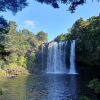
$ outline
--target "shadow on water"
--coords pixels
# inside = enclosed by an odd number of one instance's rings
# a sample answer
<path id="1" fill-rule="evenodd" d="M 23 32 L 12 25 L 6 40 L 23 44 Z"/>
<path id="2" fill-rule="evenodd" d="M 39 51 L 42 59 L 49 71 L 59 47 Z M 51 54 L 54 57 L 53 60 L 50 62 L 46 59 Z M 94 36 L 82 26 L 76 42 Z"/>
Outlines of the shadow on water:
<path id="1" fill-rule="evenodd" d="M 64 74 L 66 75 L 52 74 L 54 75 L 50 74 L 40 74 L 42 75 L 37 75 L 21 76 L 14 79 L 2 80 L 0 83 L 0 87 L 3 87 L 8 89 L 4 94 L 4 95 L 0 97 L 0 100 L 79 100 L 79 96 L 85 92 L 88 93 L 86 92 L 86 88 L 85 86 L 88 79 L 84 78 L 82 78 L 78 75 L 68 75 Z"/>

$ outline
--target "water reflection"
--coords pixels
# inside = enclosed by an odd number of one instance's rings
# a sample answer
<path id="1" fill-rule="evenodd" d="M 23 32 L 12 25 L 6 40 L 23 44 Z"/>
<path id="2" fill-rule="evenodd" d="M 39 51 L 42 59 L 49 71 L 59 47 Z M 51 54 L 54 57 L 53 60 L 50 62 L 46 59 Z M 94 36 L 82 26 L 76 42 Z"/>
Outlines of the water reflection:
<path id="1" fill-rule="evenodd" d="M 78 100 L 77 97 L 77 85 L 76 76 L 74 75 L 67 75 L 69 76 L 63 75 L 54 75 L 52 76 L 48 76 L 48 84 L 47 82 L 48 86 L 48 99 L 46 100 Z"/>
<path id="2" fill-rule="evenodd" d="M 0 81 L 0 87 L 7 89 L 6 90 L 4 93 L 4 95 L 0 97 L 0 100 L 26 100 L 27 93 L 26 92 L 26 85 L 27 77 L 25 76 L 26 77 L 21 78 L 23 77 L 19 77 L 15 79 L 8 79 Z"/>
<path id="3" fill-rule="evenodd" d="M 2 84 L 0 82 L 0 86 L 4 87 L 8 89 L 7 93 L 2 96 L 2 99 L 0 99 L 1 100 L 78 100 L 77 85 L 77 76 L 73 75 L 54 75 L 44 74 L 46 75 L 41 75 L 31 76 L 33 75 L 26 77 L 27 76 L 21 77 L 15 78 L 17 79 L 8 80 Z"/>

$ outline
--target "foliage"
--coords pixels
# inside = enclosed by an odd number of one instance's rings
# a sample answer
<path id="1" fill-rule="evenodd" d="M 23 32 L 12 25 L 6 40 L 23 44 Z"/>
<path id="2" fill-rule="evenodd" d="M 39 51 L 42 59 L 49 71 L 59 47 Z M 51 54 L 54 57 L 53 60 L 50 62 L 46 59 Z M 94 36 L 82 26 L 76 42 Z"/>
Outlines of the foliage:
<path id="1" fill-rule="evenodd" d="M 70 4 L 69 9 L 71 12 L 74 12 L 77 6 L 85 3 L 87 1 L 85 0 L 35 0 L 41 3 L 45 3 L 51 5 L 55 8 L 59 8 L 59 3 L 65 4 L 66 5 Z"/>
<path id="2" fill-rule="evenodd" d="M 27 68 L 28 67 L 32 67 L 35 62 L 35 57 L 36 59 L 35 53 L 38 49 L 38 48 L 41 44 L 43 41 L 47 41 L 47 34 L 45 32 L 41 32 L 36 35 L 35 35 L 27 29 L 23 29 L 22 31 L 17 31 L 17 27 L 16 22 L 12 21 L 11 20 L 8 24 L 7 30 L 8 29 L 4 34 L 2 30 L 2 35 L 0 37 L 0 69 L 11 69 L 16 68 L 14 69 L 21 67 Z M 5 25 L 5 27 L 4 30 L 6 27 Z"/>
<path id="3" fill-rule="evenodd" d="M 3 69 L 5 65 L 5 63 L 3 59 L 0 59 L 0 69 Z"/>
<path id="4" fill-rule="evenodd" d="M 19 56 L 15 53 L 11 53 L 8 57 L 6 57 L 7 62 L 10 63 L 17 63 L 18 57 Z"/>
<path id="5" fill-rule="evenodd" d="M 76 40 L 77 38 L 77 46 L 76 50 L 77 56 L 77 61 L 80 61 L 85 63 L 91 66 L 98 66 L 100 65 L 99 61 L 100 57 L 100 16 L 96 16 L 98 17 L 92 17 L 90 18 L 86 21 L 81 20 L 78 24 L 79 24 L 77 28 L 75 27 L 73 27 L 77 24 L 76 23 L 73 25 L 72 31 L 72 35 Z M 81 53 L 81 57 L 80 55 Z"/>
<path id="6" fill-rule="evenodd" d="M 1 16 L 0 17 L 0 35 L 3 34 L 5 34 L 8 30 L 8 24 L 6 20 Z"/>
<path id="7" fill-rule="evenodd" d="M 93 90 L 95 91 L 93 92 L 97 94 L 100 93 L 100 81 L 98 79 L 94 79 L 90 81 L 88 87 L 92 89 Z"/>
<path id="8" fill-rule="evenodd" d="M 86 96 L 82 96 L 81 95 L 80 100 L 94 100 L 95 99 L 96 100 L 100 100 L 100 80 L 96 79 L 94 79 L 90 81 L 88 87 L 94 91 L 92 95 L 94 95 L 93 99 L 92 96 L 91 98 L 90 98 Z"/>
<path id="9" fill-rule="evenodd" d="M 5 92 L 6 91 L 8 90 L 5 88 L 0 88 L 0 95 L 3 95 Z"/>
<path id="10" fill-rule="evenodd" d="M 3 12 L 9 10 L 13 12 L 14 13 L 18 13 L 16 12 L 20 11 L 28 5 L 26 1 L 27 0 L 0 0 L 0 12 Z"/>
<path id="11" fill-rule="evenodd" d="M 18 68 L 18 67 L 17 63 L 8 63 L 10 64 L 6 65 L 5 69 L 13 69 Z"/>
<path id="12" fill-rule="evenodd" d="M 18 65 L 24 67 L 26 67 L 26 58 L 24 56 L 20 56 L 18 59 Z"/>
<path id="13" fill-rule="evenodd" d="M 47 33 L 46 33 L 42 31 L 38 32 L 40 33 L 36 33 L 38 34 L 36 35 L 39 41 L 46 42 L 47 42 L 48 38 L 48 37 Z"/>
<path id="14" fill-rule="evenodd" d="M 76 61 L 80 63 L 80 62 L 83 63 L 84 63 L 90 66 L 100 66 L 100 60 L 99 62 L 100 58 L 100 16 L 94 16 L 86 20 L 84 20 L 81 18 L 76 21 L 71 28 L 70 33 L 62 34 L 58 36 L 55 40 L 57 41 L 61 41 L 62 39 L 67 40 L 74 40 L 75 38 L 76 42 Z"/>
<path id="15" fill-rule="evenodd" d="M 27 60 L 27 64 L 28 68 L 33 66 L 35 62 L 36 58 L 36 57 L 35 53 L 30 53 L 30 54 Z"/>
<path id="16" fill-rule="evenodd" d="M 27 6 L 28 6 L 28 4 L 27 0 L 0 0 L 0 12 L 3 12 L 9 10 L 13 12 L 14 13 L 18 13 L 16 12 L 20 11 Z M 69 9 L 67 10 L 71 10 L 69 11 L 74 12 L 76 10 L 77 6 L 81 5 L 87 2 L 85 1 L 87 0 L 35 0 L 41 3 L 45 3 L 51 5 L 55 8 L 59 8 L 59 4 L 60 6 L 59 2 L 60 3 L 62 4 L 69 5 Z"/>
<path id="17" fill-rule="evenodd" d="M 54 40 L 58 42 L 60 41 L 64 41 L 66 37 L 66 34 L 62 34 L 58 36 L 54 39 Z"/>
<path id="18" fill-rule="evenodd" d="M 81 100 L 91 100 L 91 99 L 85 96 L 81 96 L 80 99 Z"/>
<path id="19" fill-rule="evenodd" d="M 2 77 L 6 76 L 6 72 L 5 71 L 0 69 L 0 77 Z"/>

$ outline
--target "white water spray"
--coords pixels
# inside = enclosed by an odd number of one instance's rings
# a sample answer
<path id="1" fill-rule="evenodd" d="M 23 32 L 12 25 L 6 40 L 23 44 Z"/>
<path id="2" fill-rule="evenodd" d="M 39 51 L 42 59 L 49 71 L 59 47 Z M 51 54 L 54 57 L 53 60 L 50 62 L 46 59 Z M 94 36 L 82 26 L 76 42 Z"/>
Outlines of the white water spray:
<path id="1" fill-rule="evenodd" d="M 69 74 L 76 74 L 75 65 L 75 40 L 73 40 L 71 44 L 70 53 L 70 67 Z"/>
<path id="2" fill-rule="evenodd" d="M 56 42 L 52 42 L 48 44 L 48 48 L 47 63 L 47 73 L 52 73 L 56 74 L 56 73 L 60 74 L 67 73 L 66 60 L 65 62 L 66 56 L 66 51 L 65 53 L 66 47 L 67 42 L 58 42 L 60 43 Z"/>

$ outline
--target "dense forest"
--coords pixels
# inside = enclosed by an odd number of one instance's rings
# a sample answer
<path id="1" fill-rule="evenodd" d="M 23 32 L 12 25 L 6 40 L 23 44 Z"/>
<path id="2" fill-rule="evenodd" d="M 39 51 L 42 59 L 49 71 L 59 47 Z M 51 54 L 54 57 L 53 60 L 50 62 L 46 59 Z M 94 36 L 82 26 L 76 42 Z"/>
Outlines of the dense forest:
<path id="1" fill-rule="evenodd" d="M 20 72 L 24 69 L 28 69 L 34 66 L 35 66 L 37 56 L 36 58 L 36 52 L 37 52 L 39 47 L 43 42 L 47 42 L 48 41 L 48 37 L 47 33 L 46 33 L 42 31 L 41 31 L 36 34 L 34 34 L 27 29 L 19 30 L 18 32 L 16 22 L 12 21 L 11 20 L 8 24 L 2 17 L 2 21 L 5 23 L 2 23 L 3 26 L 0 31 L 0 70 L 1 68 L 0 72 L 0 76 L 5 75 L 5 73 L 14 75 L 19 73 Z"/>
<path id="2" fill-rule="evenodd" d="M 99 62 L 100 58 L 100 16 L 94 16 L 90 18 L 86 20 L 85 20 L 82 18 L 79 19 L 75 22 L 71 28 L 70 27 L 69 33 L 62 34 L 56 37 L 55 40 L 55 41 L 59 41 L 58 42 L 60 41 L 73 40 L 73 39 L 76 40 L 76 61 L 79 63 L 85 64 L 89 66 L 100 66 L 100 60 Z"/>

